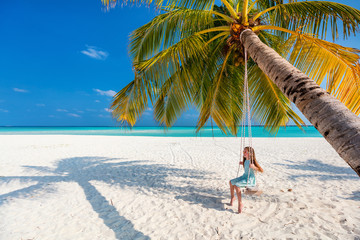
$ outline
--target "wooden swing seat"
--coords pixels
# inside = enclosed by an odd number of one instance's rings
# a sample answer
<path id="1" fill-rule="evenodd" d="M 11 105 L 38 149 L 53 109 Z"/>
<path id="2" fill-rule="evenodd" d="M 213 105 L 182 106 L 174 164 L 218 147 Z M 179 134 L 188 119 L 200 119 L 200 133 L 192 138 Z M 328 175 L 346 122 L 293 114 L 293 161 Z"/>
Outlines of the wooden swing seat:
<path id="1" fill-rule="evenodd" d="M 245 187 L 244 192 L 244 194 L 249 195 L 254 195 L 259 196 L 263 193 L 262 189 L 261 191 L 257 185 L 255 186 L 251 186 Z"/>

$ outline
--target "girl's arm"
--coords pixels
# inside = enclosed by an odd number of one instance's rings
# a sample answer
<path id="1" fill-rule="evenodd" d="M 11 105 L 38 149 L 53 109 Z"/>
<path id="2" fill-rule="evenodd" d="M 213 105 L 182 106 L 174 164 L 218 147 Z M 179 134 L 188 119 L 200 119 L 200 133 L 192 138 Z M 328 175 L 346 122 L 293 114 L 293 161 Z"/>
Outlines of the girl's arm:
<path id="1" fill-rule="evenodd" d="M 250 164 L 249 167 L 257 171 L 259 171 L 259 168 L 254 165 L 255 164 Z"/>

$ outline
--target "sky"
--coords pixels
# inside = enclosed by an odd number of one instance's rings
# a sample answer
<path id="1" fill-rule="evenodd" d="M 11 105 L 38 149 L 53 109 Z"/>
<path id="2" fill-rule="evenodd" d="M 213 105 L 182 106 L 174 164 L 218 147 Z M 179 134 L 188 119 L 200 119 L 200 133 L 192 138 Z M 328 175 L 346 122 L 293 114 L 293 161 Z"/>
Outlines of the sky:
<path id="1" fill-rule="evenodd" d="M 134 77 L 128 52 L 129 34 L 134 30 L 150 21 L 156 14 L 154 9 L 143 6 L 123 6 L 119 5 L 107 12 L 99 0 L 55 1 L 41 0 L 20 0 L 6 1 L 0 0 L 0 126 L 116 126 L 116 122 L 111 116 L 110 106 L 113 95 L 129 83 Z M 195 126 L 198 114 L 194 108 L 184 112 L 175 125 L 179 126 Z M 153 119 L 152 106 L 148 107 L 136 126 L 152 126 L 157 125 Z M 343 45 L 360 49 L 359 37 L 355 36 L 345 41 L 341 40 L 335 42 Z M 360 9 L 360 0 L 338 1 Z"/>

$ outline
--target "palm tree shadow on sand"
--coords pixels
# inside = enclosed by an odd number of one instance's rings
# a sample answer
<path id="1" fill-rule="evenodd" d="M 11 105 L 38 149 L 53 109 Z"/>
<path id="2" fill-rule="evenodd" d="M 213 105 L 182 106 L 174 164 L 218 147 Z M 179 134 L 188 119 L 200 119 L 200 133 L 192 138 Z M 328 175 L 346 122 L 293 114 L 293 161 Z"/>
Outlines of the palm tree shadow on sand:
<path id="1" fill-rule="evenodd" d="M 276 165 L 280 165 L 285 167 L 289 169 L 305 171 L 309 171 L 309 174 L 292 174 L 288 177 L 292 180 L 297 180 L 297 178 L 317 178 L 322 181 L 336 180 L 347 179 L 358 179 L 358 177 L 354 171 L 349 167 L 341 167 L 329 164 L 324 163 L 319 160 L 315 159 L 308 159 L 305 163 L 301 164 L 290 160 L 285 160 L 286 163 L 276 163 Z"/>
<path id="2" fill-rule="evenodd" d="M 155 193 L 168 193 L 175 194 L 177 199 L 182 199 L 193 204 L 202 204 L 203 207 L 214 208 L 218 210 L 225 210 L 218 203 L 221 198 L 214 196 L 222 196 L 226 193 L 201 186 L 196 187 L 193 183 L 195 179 L 201 179 L 206 180 L 211 173 L 199 170 L 172 168 L 171 166 L 159 164 L 149 164 L 148 161 L 123 161 L 119 162 L 120 159 L 116 159 L 97 157 L 79 157 L 77 158 L 69 158 L 60 160 L 55 169 L 38 166 L 24 166 L 26 169 L 47 174 L 46 176 L 18 176 L 0 177 L 0 182 L 8 182 L 15 180 L 25 183 L 37 182 L 34 185 L 0 195 L 0 205 L 4 204 L 9 199 L 14 198 L 29 197 L 37 190 L 57 191 L 50 186 L 54 183 L 65 182 L 76 182 L 83 190 L 87 199 L 91 205 L 93 209 L 103 221 L 105 225 L 113 231 L 117 239 L 150 239 L 150 238 L 134 228 L 132 222 L 119 214 L 115 207 L 92 185 L 90 181 L 100 181 L 112 185 L 126 186 L 135 187 L 144 193 L 150 192 Z M 183 178 L 180 185 L 174 184 L 169 184 L 166 178 L 170 175 Z M 193 198 L 195 192 L 207 192 L 203 199 Z"/>
<path id="3" fill-rule="evenodd" d="M 360 191 L 355 191 L 351 194 L 352 195 L 347 198 L 346 199 L 358 201 L 360 201 Z"/>

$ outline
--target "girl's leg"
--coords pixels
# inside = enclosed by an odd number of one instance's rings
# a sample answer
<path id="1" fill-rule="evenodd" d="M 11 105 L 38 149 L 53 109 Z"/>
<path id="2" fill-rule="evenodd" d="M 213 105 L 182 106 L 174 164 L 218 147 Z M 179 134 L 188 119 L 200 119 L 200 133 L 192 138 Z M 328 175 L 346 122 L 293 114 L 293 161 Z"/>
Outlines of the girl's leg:
<path id="1" fill-rule="evenodd" d="M 229 181 L 230 186 L 230 190 L 231 196 L 230 206 L 233 206 L 233 202 L 235 199 L 234 192 L 235 188 L 234 190 L 234 185 L 231 184 L 231 181 Z"/>
<path id="2" fill-rule="evenodd" d="M 242 202 L 241 193 L 241 189 L 239 187 L 235 186 L 234 185 L 237 194 L 238 200 L 238 213 L 241 213 L 242 211 L 243 206 Z"/>

